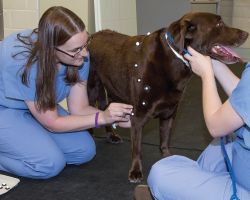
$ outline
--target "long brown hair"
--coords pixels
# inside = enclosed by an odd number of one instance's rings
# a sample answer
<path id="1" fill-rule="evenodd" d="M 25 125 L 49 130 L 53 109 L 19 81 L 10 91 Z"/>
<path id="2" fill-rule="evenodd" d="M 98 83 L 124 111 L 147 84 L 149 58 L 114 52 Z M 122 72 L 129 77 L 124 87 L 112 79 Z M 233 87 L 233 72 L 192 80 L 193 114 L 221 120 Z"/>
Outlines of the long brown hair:
<path id="1" fill-rule="evenodd" d="M 13 56 L 14 57 L 19 54 L 23 55 L 28 52 L 28 58 L 27 62 L 25 66 L 23 66 L 24 70 L 21 76 L 22 80 L 22 83 L 28 87 L 29 78 L 29 74 L 33 64 L 37 62 L 36 89 L 36 93 L 35 97 L 36 105 L 38 111 L 45 111 L 49 109 L 54 109 L 56 105 L 56 91 L 55 82 L 58 71 L 56 66 L 56 62 L 55 51 L 54 47 L 62 45 L 68 41 L 72 36 L 80 32 L 84 31 L 85 26 L 81 19 L 74 13 L 68 9 L 63 7 L 56 7 L 56 6 L 48 9 L 42 16 L 39 22 L 38 29 L 34 29 L 30 36 L 21 36 L 18 34 L 17 38 L 24 44 L 27 51 L 21 52 Z M 77 82 L 81 81 L 78 72 L 78 67 L 72 66 L 67 66 L 65 73 L 66 76 L 64 80 L 68 84 L 73 84 Z M 34 43 L 31 38 L 33 34 L 37 34 L 37 39 Z"/>

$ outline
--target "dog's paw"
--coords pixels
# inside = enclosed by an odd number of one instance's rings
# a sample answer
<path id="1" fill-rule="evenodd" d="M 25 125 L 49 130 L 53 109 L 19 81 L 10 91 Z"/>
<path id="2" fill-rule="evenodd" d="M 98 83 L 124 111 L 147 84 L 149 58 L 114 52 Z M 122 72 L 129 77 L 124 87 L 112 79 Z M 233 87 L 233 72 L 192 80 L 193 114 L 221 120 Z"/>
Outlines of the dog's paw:
<path id="1" fill-rule="evenodd" d="M 142 181 L 143 179 L 143 174 L 141 170 L 132 170 L 134 171 L 130 171 L 129 174 L 129 181 L 132 183 L 137 183 Z"/>
<path id="2" fill-rule="evenodd" d="M 114 136 L 114 134 L 110 134 L 110 136 L 108 133 L 108 137 L 107 137 L 109 141 L 110 142 L 115 144 L 119 144 L 122 143 L 122 138 L 119 136 L 115 134 Z"/>
<path id="3" fill-rule="evenodd" d="M 171 155 L 168 148 L 167 148 L 163 150 L 161 150 L 162 158 L 165 158 L 171 156 Z"/>

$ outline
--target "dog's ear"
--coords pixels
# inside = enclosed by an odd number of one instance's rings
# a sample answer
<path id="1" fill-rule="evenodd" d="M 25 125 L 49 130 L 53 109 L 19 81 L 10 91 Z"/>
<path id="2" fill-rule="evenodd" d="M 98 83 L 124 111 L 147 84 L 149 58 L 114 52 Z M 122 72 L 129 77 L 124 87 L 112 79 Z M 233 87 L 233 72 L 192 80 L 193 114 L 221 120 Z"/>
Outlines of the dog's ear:
<path id="1" fill-rule="evenodd" d="M 173 40 L 174 41 L 173 44 L 177 49 L 177 51 L 180 55 L 183 52 L 185 39 L 191 39 L 193 35 L 192 33 L 198 28 L 194 25 L 188 20 L 178 20 L 170 25 L 168 29 L 169 33 Z"/>

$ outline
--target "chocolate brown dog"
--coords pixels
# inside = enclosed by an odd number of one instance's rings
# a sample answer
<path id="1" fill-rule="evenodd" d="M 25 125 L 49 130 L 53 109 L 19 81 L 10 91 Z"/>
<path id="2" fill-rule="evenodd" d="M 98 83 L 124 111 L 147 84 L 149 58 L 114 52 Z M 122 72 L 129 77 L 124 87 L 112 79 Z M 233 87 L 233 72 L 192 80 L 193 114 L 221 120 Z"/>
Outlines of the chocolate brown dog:
<path id="1" fill-rule="evenodd" d="M 142 159 L 141 149 L 142 131 L 145 124 L 152 118 L 160 118 L 160 149 L 163 158 L 170 155 L 168 147 L 170 132 L 176 115 L 179 102 L 182 98 L 185 86 L 192 74 L 191 68 L 182 59 L 178 58 L 174 51 L 181 55 L 184 55 L 183 49 L 190 46 L 199 52 L 226 63 L 233 63 L 237 61 L 243 62 L 236 53 L 230 50 L 229 47 L 236 47 L 244 43 L 248 36 L 248 33 L 241 30 L 230 27 L 224 24 L 220 16 L 209 13 L 191 12 L 186 14 L 179 20 L 174 22 L 167 28 L 163 28 L 154 32 L 149 35 L 140 35 L 132 37 L 108 30 L 103 31 L 93 34 L 93 39 L 89 45 L 90 59 L 91 64 L 88 82 L 88 92 L 90 105 L 95 105 L 98 101 L 98 107 L 103 111 L 107 106 L 105 90 L 106 88 L 108 99 L 108 104 L 112 102 L 120 102 L 133 105 L 134 109 L 131 118 L 131 125 L 132 156 L 131 167 L 129 174 L 129 181 L 134 182 L 141 181 L 143 177 L 141 161 Z M 115 134 L 111 127 L 106 127 L 108 137 L 111 142 L 121 142 L 121 138 Z M 168 31 L 170 38 L 166 38 L 166 31 Z"/>

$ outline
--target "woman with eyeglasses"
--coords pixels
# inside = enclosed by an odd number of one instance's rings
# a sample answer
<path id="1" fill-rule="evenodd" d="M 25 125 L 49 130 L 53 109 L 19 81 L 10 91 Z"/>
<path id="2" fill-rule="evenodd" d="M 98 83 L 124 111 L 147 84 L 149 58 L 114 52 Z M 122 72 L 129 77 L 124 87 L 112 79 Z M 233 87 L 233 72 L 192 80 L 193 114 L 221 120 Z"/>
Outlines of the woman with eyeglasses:
<path id="1" fill-rule="evenodd" d="M 49 178 L 55 176 L 61 172 L 66 164 L 73 164 L 78 165 L 92 160 L 96 153 L 94 138 L 85 130 L 98 126 L 115 123 L 123 127 L 129 127 L 130 123 L 131 105 L 115 103 L 111 104 L 105 111 L 101 111 L 93 107 L 89 106 L 87 92 L 87 81 L 89 69 L 89 53 L 87 50 L 87 46 L 92 38 L 88 33 L 83 22 L 78 16 L 68 9 L 61 7 L 51 7 L 44 13 L 39 22 L 38 29 L 30 30 L 26 30 L 11 34 L 0 43 L 0 165 L 0 170 L 4 171 L 25 177 L 43 179 Z M 67 101 L 69 113 L 62 108 L 58 103 L 62 101 L 66 97 Z"/>

